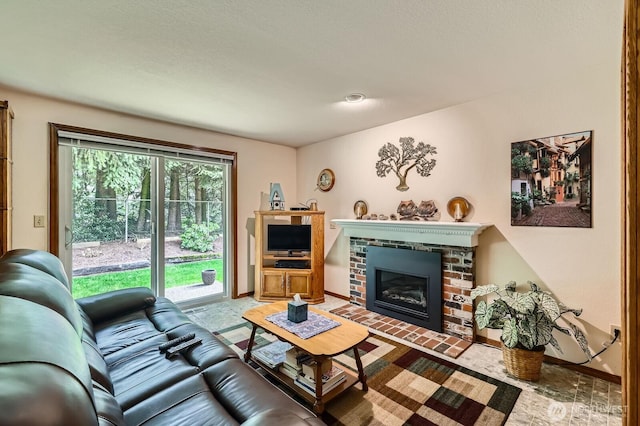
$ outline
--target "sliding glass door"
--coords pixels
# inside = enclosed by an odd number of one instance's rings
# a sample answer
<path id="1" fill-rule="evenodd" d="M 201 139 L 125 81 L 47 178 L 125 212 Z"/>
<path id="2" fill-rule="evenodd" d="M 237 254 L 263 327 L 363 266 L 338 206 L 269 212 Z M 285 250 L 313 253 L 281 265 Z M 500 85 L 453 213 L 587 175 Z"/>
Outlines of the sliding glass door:
<path id="1" fill-rule="evenodd" d="M 76 135 L 58 140 L 59 232 L 59 254 L 71 276 L 73 296 L 77 298 L 121 288 L 143 286 L 184 306 L 203 303 L 230 296 L 231 280 L 226 267 L 231 264 L 230 197 L 231 162 L 223 158 L 206 157 L 142 147 L 137 144 L 127 145 L 124 141 L 96 140 L 89 135 Z"/>
<path id="2" fill-rule="evenodd" d="M 165 160 L 164 165 L 164 228 L 165 295 L 175 301 L 184 301 L 225 294 L 224 279 L 225 274 L 224 261 L 224 241 L 225 203 L 224 166 L 202 162 L 178 160 Z"/>

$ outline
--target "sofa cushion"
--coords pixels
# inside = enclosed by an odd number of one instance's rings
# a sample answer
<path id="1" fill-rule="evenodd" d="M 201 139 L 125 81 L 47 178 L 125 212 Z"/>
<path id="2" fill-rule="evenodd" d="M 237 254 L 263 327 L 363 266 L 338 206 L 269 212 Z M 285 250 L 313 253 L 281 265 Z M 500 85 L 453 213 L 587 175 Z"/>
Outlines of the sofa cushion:
<path id="1" fill-rule="evenodd" d="M 61 283 L 69 290 L 70 288 L 67 275 L 63 265 L 59 258 L 49 252 L 29 249 L 15 249 L 4 254 L 0 259 L 0 263 L 12 263 L 23 264 L 46 273 L 57 279 Z"/>
<path id="2" fill-rule="evenodd" d="M 288 396 L 253 369 L 239 359 L 228 359 L 212 366 L 203 372 L 203 376 L 216 398 L 235 419 L 241 423 L 256 415 L 268 410 L 276 408 L 283 408 L 303 419 L 316 417 L 311 413 L 296 403 Z"/>
<path id="3" fill-rule="evenodd" d="M 308 418 L 304 419 L 287 409 L 279 408 L 275 408 L 260 413 L 254 416 L 242 423 L 242 426 L 295 426 L 324 425 L 326 424 L 317 418 Z"/>
<path id="4" fill-rule="evenodd" d="M 151 396 L 138 404 L 124 411 L 125 422 L 130 425 L 161 426 L 191 426 L 195 425 L 212 426 L 239 425 L 238 421 L 227 412 L 214 395 L 202 375 L 195 375 L 184 380 Z"/>
<path id="5" fill-rule="evenodd" d="M 47 419 L 47 425 L 67 425 L 76 424 L 89 425 L 98 424 L 93 401 L 92 382 L 79 337 L 69 322 L 56 312 L 39 304 L 15 297 L 1 295 L 0 300 L 0 311 L 2 315 L 2 325 L 0 329 L 0 400 L 0 423 L 4 425 L 42 424 L 41 419 Z"/>
<path id="6" fill-rule="evenodd" d="M 82 332 L 82 320 L 72 297 L 68 290 L 62 283 L 52 276 L 38 269 L 19 263 L 6 262 L 0 262 L 0 275 L 2 279 L 0 283 L 0 294 L 21 298 L 44 306 L 58 313 L 69 322 L 80 336 Z"/>
<path id="7" fill-rule="evenodd" d="M 190 364 L 196 366 L 201 370 L 203 370 L 214 364 L 226 359 L 235 358 L 239 356 L 228 346 L 206 329 L 198 325 L 191 323 L 173 329 L 166 333 L 168 340 L 174 339 L 178 337 L 193 333 L 196 339 L 201 339 L 201 343 L 192 347 L 181 354 Z"/>
<path id="8" fill-rule="evenodd" d="M 125 426 L 124 418 L 122 410 L 118 403 L 112 394 L 100 384 L 94 381 L 93 384 L 93 391 L 98 421 L 99 426 Z"/>
<path id="9" fill-rule="evenodd" d="M 149 320 L 144 310 L 140 310 L 94 324 L 94 332 L 97 344 L 109 365 L 111 355 L 126 348 L 156 337 L 163 335 Z M 115 359 L 123 355 L 114 355 Z"/>
<path id="10" fill-rule="evenodd" d="M 168 334 L 161 334 L 128 346 L 111 353 L 105 357 L 113 385 L 113 393 L 121 406 L 126 409 L 157 392 L 187 377 L 198 374 L 201 370 L 217 362 L 230 358 L 238 358 L 235 353 L 205 329 L 194 324 L 178 327 Z M 171 358 L 167 358 L 166 354 L 159 351 L 159 347 L 170 340 L 193 332 L 199 339 L 203 339 L 201 343 Z"/>
<path id="11" fill-rule="evenodd" d="M 169 359 L 158 350 L 158 346 L 167 340 L 162 334 L 154 338 L 144 341 L 113 354 L 107 360 L 114 387 L 114 395 L 124 410 L 157 392 L 188 377 L 199 373 L 199 369 L 180 356 Z M 114 362 L 114 355 L 118 358 Z"/>
<path id="12" fill-rule="evenodd" d="M 88 366 L 89 366 L 91 378 L 102 386 L 113 395 L 114 391 L 110 373 L 107 364 L 95 342 L 91 339 L 83 338 L 82 342 Z"/>

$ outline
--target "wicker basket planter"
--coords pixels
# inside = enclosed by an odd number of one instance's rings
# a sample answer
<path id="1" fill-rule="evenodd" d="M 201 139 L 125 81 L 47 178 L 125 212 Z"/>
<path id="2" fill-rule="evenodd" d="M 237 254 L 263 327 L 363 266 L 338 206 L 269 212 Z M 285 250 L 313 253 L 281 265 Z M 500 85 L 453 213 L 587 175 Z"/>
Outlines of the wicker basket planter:
<path id="1" fill-rule="evenodd" d="M 540 377 L 541 368 L 544 356 L 544 346 L 539 350 L 530 350 L 515 348 L 510 348 L 502 344 L 503 359 L 508 373 L 518 379 L 530 381 L 538 381 Z"/>

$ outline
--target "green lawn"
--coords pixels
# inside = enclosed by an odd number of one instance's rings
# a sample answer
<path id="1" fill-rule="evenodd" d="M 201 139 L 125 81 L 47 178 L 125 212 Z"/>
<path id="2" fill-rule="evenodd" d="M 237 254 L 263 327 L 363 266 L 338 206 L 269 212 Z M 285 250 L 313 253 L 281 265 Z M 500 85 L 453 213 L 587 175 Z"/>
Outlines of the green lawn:
<path id="1" fill-rule="evenodd" d="M 113 290 L 134 287 L 145 287 L 150 288 L 151 279 L 150 268 L 108 273 L 73 278 L 73 298 L 80 298 Z M 212 259 L 210 260 L 177 264 L 168 264 L 165 268 L 165 287 L 168 288 L 202 283 L 201 272 L 205 269 L 217 269 L 216 281 L 222 281 L 224 274 L 223 263 L 221 259 Z"/>

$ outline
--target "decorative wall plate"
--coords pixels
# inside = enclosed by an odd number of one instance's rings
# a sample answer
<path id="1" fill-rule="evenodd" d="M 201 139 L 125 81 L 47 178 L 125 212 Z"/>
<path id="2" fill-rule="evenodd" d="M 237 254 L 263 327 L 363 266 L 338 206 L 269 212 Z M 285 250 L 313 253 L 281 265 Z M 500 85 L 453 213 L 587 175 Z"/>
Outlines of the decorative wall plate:
<path id="1" fill-rule="evenodd" d="M 334 172 L 330 169 L 326 168 L 321 171 L 317 179 L 317 188 L 324 192 L 331 190 L 334 185 L 335 181 L 335 176 Z"/>

